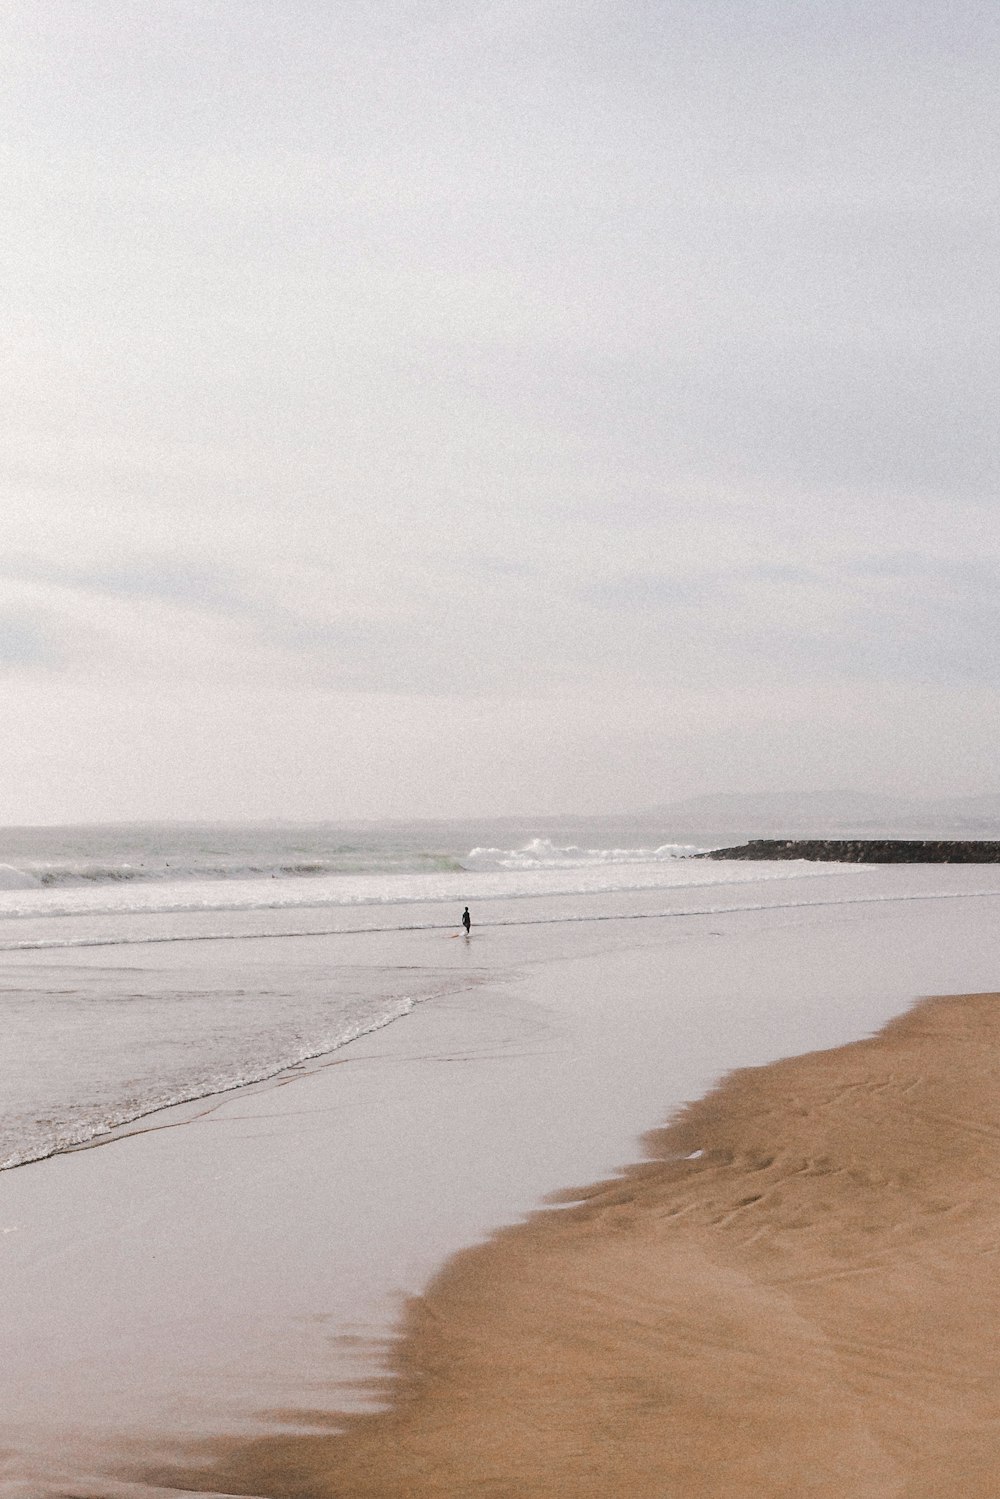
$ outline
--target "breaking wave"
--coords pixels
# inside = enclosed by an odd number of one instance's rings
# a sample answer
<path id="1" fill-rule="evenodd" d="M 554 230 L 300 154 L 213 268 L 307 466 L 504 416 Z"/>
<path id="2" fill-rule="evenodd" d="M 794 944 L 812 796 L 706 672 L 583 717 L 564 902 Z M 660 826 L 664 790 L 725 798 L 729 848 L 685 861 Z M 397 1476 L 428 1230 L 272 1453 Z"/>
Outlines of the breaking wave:
<path id="1" fill-rule="evenodd" d="M 112 864 L 70 862 L 32 865 L 24 868 L 0 864 L 0 890 L 194 881 L 228 881 L 266 879 L 290 879 L 364 873 L 435 873 L 464 870 L 465 865 L 453 856 L 440 854 L 385 856 L 376 860 L 368 851 L 358 851 L 356 856 L 302 861 L 225 864 L 118 863 Z"/>
<path id="2" fill-rule="evenodd" d="M 585 848 L 574 845 L 559 846 L 546 838 L 534 838 L 522 847 L 515 849 L 480 847 L 472 849 L 467 857 L 466 867 L 471 870 L 502 870 L 563 869 L 611 865 L 664 862 L 691 857 L 702 850 L 695 845 L 666 844 L 653 848 Z"/>
<path id="3" fill-rule="evenodd" d="M 151 859 L 112 861 L 77 860 L 27 861 L 22 865 L 0 864 L 0 890 L 13 890 L 178 883 L 194 881 L 225 882 L 255 880 L 307 880 L 335 876 L 468 873 L 587 869 L 611 866 L 666 863 L 690 857 L 703 850 L 693 845 L 668 843 L 655 847 L 589 847 L 559 844 L 546 837 L 534 837 L 518 848 L 478 846 L 465 853 L 375 849 L 362 847 L 340 849 L 329 856 L 298 859 L 181 860 Z"/>

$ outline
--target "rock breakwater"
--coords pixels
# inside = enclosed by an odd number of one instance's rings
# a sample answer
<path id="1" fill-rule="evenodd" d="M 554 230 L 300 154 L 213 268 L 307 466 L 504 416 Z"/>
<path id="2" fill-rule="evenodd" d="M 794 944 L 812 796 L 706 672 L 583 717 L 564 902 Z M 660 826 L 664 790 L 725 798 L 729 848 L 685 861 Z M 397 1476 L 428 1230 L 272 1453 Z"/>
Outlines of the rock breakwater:
<path id="1" fill-rule="evenodd" d="M 756 839 L 736 847 L 714 849 L 698 856 L 703 858 L 745 860 L 801 860 L 856 863 L 1000 863 L 1000 841 L 940 840 L 857 839 L 845 840 L 813 839 L 802 840 Z"/>

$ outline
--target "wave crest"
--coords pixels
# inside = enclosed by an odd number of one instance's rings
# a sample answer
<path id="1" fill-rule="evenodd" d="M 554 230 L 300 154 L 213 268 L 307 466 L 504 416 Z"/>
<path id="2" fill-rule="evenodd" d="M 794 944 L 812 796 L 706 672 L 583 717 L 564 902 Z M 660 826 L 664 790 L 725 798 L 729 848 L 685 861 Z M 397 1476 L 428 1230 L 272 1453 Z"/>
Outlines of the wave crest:
<path id="1" fill-rule="evenodd" d="M 596 866 L 663 862 L 691 857 L 702 850 L 693 845 L 667 844 L 654 848 L 584 848 L 574 845 L 560 846 L 545 838 L 534 838 L 519 849 L 481 847 L 473 848 L 467 856 L 466 867 L 473 870 L 515 870 L 592 867 Z"/>
<path id="2" fill-rule="evenodd" d="M 73 863 L 37 865 L 33 873 L 0 864 L 0 889 L 179 882 L 192 880 L 227 881 L 262 879 L 289 879 L 370 873 L 407 873 L 461 871 L 464 865 L 446 854 L 375 855 L 367 851 L 351 852 L 336 858 L 231 864 Z"/>

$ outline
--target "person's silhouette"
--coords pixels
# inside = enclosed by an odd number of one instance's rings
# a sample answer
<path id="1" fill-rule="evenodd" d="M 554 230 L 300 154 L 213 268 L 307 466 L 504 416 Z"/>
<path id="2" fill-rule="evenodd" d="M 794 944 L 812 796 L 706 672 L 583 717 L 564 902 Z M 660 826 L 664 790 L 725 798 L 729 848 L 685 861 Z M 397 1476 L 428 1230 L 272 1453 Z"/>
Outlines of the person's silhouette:
<path id="1" fill-rule="evenodd" d="M 471 927 L 471 919 L 468 906 L 466 906 L 462 915 L 462 924 L 465 930 L 466 935 L 468 935 Z"/>

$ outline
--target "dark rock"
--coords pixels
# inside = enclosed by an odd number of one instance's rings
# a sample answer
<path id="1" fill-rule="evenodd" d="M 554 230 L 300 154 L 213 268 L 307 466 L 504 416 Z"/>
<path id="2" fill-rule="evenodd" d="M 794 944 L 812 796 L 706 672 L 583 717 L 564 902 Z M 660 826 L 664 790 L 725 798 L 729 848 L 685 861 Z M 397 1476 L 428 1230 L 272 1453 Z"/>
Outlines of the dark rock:
<path id="1" fill-rule="evenodd" d="M 756 839 L 738 847 L 715 849 L 697 856 L 702 858 L 741 860 L 801 860 L 858 863 L 1000 863 L 1000 842 L 956 840 L 904 840 L 888 839 L 866 840 L 798 840 Z"/>

